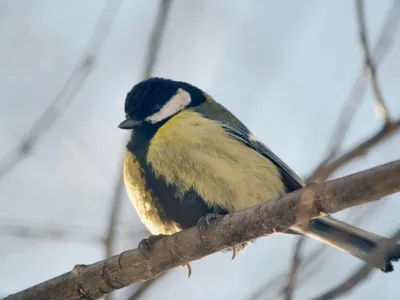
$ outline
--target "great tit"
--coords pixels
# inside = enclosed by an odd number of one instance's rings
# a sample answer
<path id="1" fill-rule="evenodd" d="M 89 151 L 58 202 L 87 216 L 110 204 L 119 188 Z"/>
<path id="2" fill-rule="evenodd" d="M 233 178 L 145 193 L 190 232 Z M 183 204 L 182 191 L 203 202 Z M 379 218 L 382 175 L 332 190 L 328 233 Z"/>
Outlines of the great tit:
<path id="1" fill-rule="evenodd" d="M 135 85 L 127 95 L 125 101 L 125 119 L 118 127 L 132 131 L 127 147 L 123 171 L 125 185 L 129 196 L 141 220 L 154 236 L 173 234 L 184 229 L 197 225 L 200 219 L 213 214 L 223 215 L 253 206 L 302 188 L 306 185 L 285 163 L 251 133 L 249 129 L 228 110 L 200 89 L 188 83 L 156 77 L 142 81 Z M 294 226 L 287 231 L 288 234 L 303 234 L 348 253 L 366 262 L 368 256 L 385 238 L 337 220 L 329 216 L 324 216 L 310 221 L 306 231 L 300 226 Z M 391 262 L 400 259 L 400 245 L 396 246 L 388 255 L 375 263 L 374 267 L 389 273 L 394 269 Z"/>

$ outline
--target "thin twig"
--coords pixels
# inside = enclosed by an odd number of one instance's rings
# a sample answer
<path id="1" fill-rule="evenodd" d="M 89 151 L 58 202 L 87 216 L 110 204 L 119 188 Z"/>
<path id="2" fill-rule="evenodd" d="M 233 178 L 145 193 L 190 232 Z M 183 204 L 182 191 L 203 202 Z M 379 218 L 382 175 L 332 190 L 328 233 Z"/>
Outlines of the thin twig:
<path id="1" fill-rule="evenodd" d="M 397 131 L 400 130 L 400 118 L 398 121 L 391 123 L 390 121 L 384 124 L 381 130 L 367 140 L 356 146 L 348 152 L 343 155 L 337 159 L 326 165 L 321 169 L 319 174 L 314 174 L 321 180 L 326 180 L 333 172 L 357 157 L 364 155 L 372 148 L 380 143 Z M 285 291 L 286 293 L 286 297 L 290 296 L 293 289 L 295 283 L 296 273 L 298 271 L 301 260 L 298 256 L 297 258 L 293 258 L 293 262 L 291 270 Z M 304 236 L 300 236 L 297 244 L 296 244 L 294 253 L 298 255 L 300 251 L 300 247 L 303 246 L 303 242 Z"/>
<path id="2" fill-rule="evenodd" d="M 391 123 L 384 123 L 382 129 L 374 135 L 365 141 L 351 149 L 351 150 L 343 155 L 337 159 L 326 165 L 321 169 L 318 169 L 320 173 L 313 175 L 316 176 L 321 180 L 326 180 L 334 171 L 338 169 L 352 160 L 365 154 L 371 149 L 386 139 L 394 133 L 400 129 L 400 118 L 398 121 Z M 295 282 L 296 273 L 298 270 L 298 265 L 302 262 L 297 261 L 296 265 L 292 264 L 291 270 L 288 281 L 288 288 L 290 284 L 290 290 L 292 290 Z M 298 253 L 303 244 L 301 241 L 306 238 L 302 236 L 298 238 L 299 240 L 295 247 L 294 253 Z"/>
<path id="3" fill-rule="evenodd" d="M 364 0 L 356 0 L 357 14 L 359 26 L 360 38 L 361 45 L 364 50 L 366 71 L 368 71 L 371 78 L 373 90 L 375 97 L 375 107 L 377 115 L 384 120 L 385 124 L 386 123 L 390 122 L 390 118 L 388 110 L 383 99 L 382 93 L 380 87 L 378 83 L 377 75 L 377 71 L 372 57 L 370 53 L 369 45 L 369 41 L 367 33 L 366 25 L 365 16 Z"/>
<path id="4" fill-rule="evenodd" d="M 65 239 L 87 243 L 103 243 L 104 239 L 101 235 L 97 234 L 95 228 L 88 230 L 87 226 L 83 227 L 63 224 L 33 224 L 25 225 L 26 221 L 21 221 L 20 223 L 14 222 L 7 223 L 1 222 L 0 225 L 0 235 L 5 236 L 14 237 L 22 239 L 27 239 L 35 240 L 39 239 L 52 240 L 60 240 Z M 146 231 L 133 230 L 129 227 L 122 227 L 115 230 L 126 238 L 139 235 L 144 236 L 148 235 Z"/>
<path id="5" fill-rule="evenodd" d="M 365 71 L 369 68 L 368 67 L 365 63 L 359 73 L 357 78 L 353 86 L 348 99 L 343 107 L 330 141 L 328 145 L 326 153 L 321 161 L 315 169 L 313 173 L 318 174 L 325 166 L 327 164 L 338 155 L 343 142 L 352 120 L 365 92 L 367 84 L 368 72 Z M 393 0 L 384 24 L 380 32 L 380 35 L 371 59 L 375 68 L 382 63 L 383 60 L 391 48 L 400 19 L 400 0 Z M 310 180 L 321 180 L 316 176 L 312 175 Z"/>
<path id="6" fill-rule="evenodd" d="M 309 282 L 313 276 L 317 274 L 320 269 L 321 261 L 324 257 L 322 256 L 331 248 L 323 244 L 306 254 L 299 265 L 298 273 L 296 283 L 296 287 L 297 287 L 304 282 Z M 258 292 L 253 294 L 248 300 L 274 299 L 275 300 L 284 295 L 286 286 L 284 286 L 288 276 L 286 272 L 282 272 L 263 286 Z M 352 216 L 351 224 L 358 225 L 366 218 L 377 214 L 385 202 L 378 202 L 376 205 L 369 207 L 357 214 L 357 216 Z"/>
<path id="7" fill-rule="evenodd" d="M 158 12 L 152 33 L 150 37 L 150 42 L 149 42 L 147 55 L 145 61 L 145 68 L 143 74 L 143 78 L 147 78 L 151 76 L 155 65 L 157 61 L 159 51 L 164 33 L 170 10 L 172 4 L 172 0 L 160 0 L 159 8 Z"/>
<path id="8" fill-rule="evenodd" d="M 400 237 L 400 228 L 392 237 L 390 240 L 382 242 L 374 253 L 372 253 L 370 258 L 368 262 L 357 270 L 354 273 L 341 283 L 332 289 L 328 291 L 317 297 L 313 298 L 313 300 L 329 300 L 334 299 L 345 294 L 349 292 L 353 289 L 361 282 L 367 278 L 372 273 L 374 261 L 381 259 L 382 256 L 387 256 L 387 253 L 391 251 L 394 244 L 397 244 L 397 241 Z"/>
<path id="9" fill-rule="evenodd" d="M 3 178 L 18 166 L 21 161 L 29 155 L 41 136 L 52 127 L 57 120 L 66 110 L 82 87 L 86 80 L 92 72 L 99 53 L 101 50 L 108 36 L 114 22 L 121 0 L 112 1 L 108 0 L 98 20 L 94 30 L 90 37 L 82 58 L 79 63 L 74 69 L 58 93 L 48 107 L 29 129 L 25 137 L 22 138 L 16 147 L 9 152 L 0 162 L 0 179 Z"/>
<path id="10" fill-rule="evenodd" d="M 287 300 L 291 300 L 293 295 L 295 285 L 296 275 L 301 263 L 301 251 L 303 247 L 305 240 L 305 236 L 301 236 L 297 241 L 293 257 L 293 259 L 290 272 L 288 281 L 286 286 L 284 290 L 285 298 Z"/>
<path id="11" fill-rule="evenodd" d="M 107 228 L 107 232 L 105 240 L 104 238 L 105 249 L 105 253 L 106 257 L 110 257 L 113 253 L 113 249 L 112 249 L 114 241 L 115 235 L 115 229 L 117 225 L 117 218 L 119 214 L 124 189 L 123 180 L 123 173 L 118 171 L 118 177 L 114 191 L 112 199 L 112 205 L 110 210 L 109 219 L 108 217 L 109 222 Z M 119 170 L 123 169 L 121 167 Z"/>
<path id="12" fill-rule="evenodd" d="M 390 123 L 385 123 L 379 131 L 372 136 L 367 139 L 354 147 L 344 154 L 329 163 L 322 168 L 318 170 L 306 180 L 313 180 L 314 178 L 318 178 L 322 181 L 327 179 L 332 173 L 354 159 L 365 155 L 374 147 L 381 143 L 385 140 L 390 137 L 396 132 L 400 129 L 400 119 Z"/>
<path id="13" fill-rule="evenodd" d="M 156 63 L 162 40 L 172 1 L 173 0 L 160 0 L 158 12 L 156 19 L 150 38 L 147 54 L 144 65 L 143 78 L 145 79 L 150 77 L 153 72 L 154 67 Z M 112 253 L 112 247 L 114 239 L 114 227 L 116 226 L 121 200 L 123 194 L 124 186 L 123 173 L 121 172 L 124 156 L 122 156 L 119 169 L 119 174 L 115 184 L 114 195 L 112 199 L 112 207 L 109 218 L 109 224 L 105 241 L 106 257 L 110 257 Z M 140 292 L 138 297 L 151 286 L 154 280 L 142 284 L 144 286 L 137 288 Z M 104 298 L 110 299 L 109 294 Z"/>
<path id="14" fill-rule="evenodd" d="M 361 85 L 357 79 L 352 92 L 343 110 L 330 144 L 330 149 L 325 157 L 317 167 L 314 173 L 325 169 L 329 163 L 337 154 L 344 140 L 352 119 L 361 101 L 365 88 L 365 84 Z M 370 72 L 376 100 L 376 108 L 379 108 L 380 115 L 384 120 L 386 125 L 390 123 L 388 111 L 385 106 L 377 80 L 376 68 L 369 50 L 368 39 L 365 22 L 365 15 L 363 3 L 363 0 L 357 0 L 357 11 L 361 44 L 364 49 L 365 55 L 365 63 L 364 70 L 369 70 Z M 295 247 L 293 261 L 285 290 L 286 299 L 290 300 L 294 287 L 297 273 L 301 259 L 299 256 L 301 246 L 305 245 L 305 236 L 299 237 Z M 381 38 L 385 35 L 387 24 L 393 24 L 391 19 L 392 15 L 388 15 Z M 315 176 L 310 179 L 314 180 L 321 180 L 321 178 Z M 398 5 L 399 1 L 395 1 L 392 5 Z M 382 41 L 378 41 L 378 47 Z M 364 80 L 360 81 L 364 84 Z M 359 78 L 364 79 L 364 76 Z"/>
<path id="15" fill-rule="evenodd" d="M 145 294 L 145 292 L 149 290 L 153 285 L 153 284 L 156 280 L 159 281 L 161 277 L 165 276 L 168 273 L 164 273 L 155 279 L 150 280 L 146 281 L 139 286 L 127 299 L 128 300 L 136 300 L 140 298 Z"/>

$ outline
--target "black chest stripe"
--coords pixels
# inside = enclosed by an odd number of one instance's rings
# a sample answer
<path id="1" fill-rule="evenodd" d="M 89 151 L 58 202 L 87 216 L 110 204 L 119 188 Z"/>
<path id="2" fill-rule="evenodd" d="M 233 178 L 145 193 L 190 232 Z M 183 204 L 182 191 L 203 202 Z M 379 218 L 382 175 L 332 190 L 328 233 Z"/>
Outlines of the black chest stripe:
<path id="1" fill-rule="evenodd" d="M 206 205 L 204 201 L 194 190 L 190 190 L 182 195 L 178 195 L 176 187 L 172 185 L 168 185 L 162 177 L 163 176 L 156 177 L 154 172 L 149 164 L 147 164 L 147 155 L 149 143 L 155 132 L 141 132 L 136 134 L 134 139 L 128 145 L 128 149 L 134 153 L 144 172 L 144 175 L 147 187 L 151 192 L 153 199 L 152 205 L 156 206 L 161 219 L 167 224 L 171 221 L 177 224 L 183 229 L 191 227 L 196 225 L 199 219 L 209 213 L 213 213 L 226 214 L 227 212 L 217 208 L 212 208 Z"/>

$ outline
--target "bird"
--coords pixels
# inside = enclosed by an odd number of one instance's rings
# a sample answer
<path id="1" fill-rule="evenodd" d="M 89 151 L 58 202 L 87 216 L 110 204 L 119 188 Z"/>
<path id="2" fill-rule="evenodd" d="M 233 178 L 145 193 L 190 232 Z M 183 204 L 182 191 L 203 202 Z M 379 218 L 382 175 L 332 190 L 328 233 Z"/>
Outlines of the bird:
<path id="1" fill-rule="evenodd" d="M 143 249 L 148 249 L 158 237 L 173 234 L 185 229 L 202 224 L 208 225 L 214 218 L 251 207 L 300 189 L 307 186 L 294 171 L 262 142 L 236 117 L 225 107 L 203 90 L 187 82 L 160 77 L 150 77 L 135 84 L 127 94 L 124 105 L 125 119 L 117 126 L 121 129 L 132 131 L 127 144 L 122 172 L 127 193 L 141 221 L 151 233 L 150 237 L 144 240 Z M 307 227 L 296 225 L 287 230 L 286 234 L 307 236 L 367 262 L 369 256 L 386 238 L 351 225 L 327 215 L 309 221 Z M 373 267 L 386 273 L 393 271 L 393 261 L 400 259 L 400 245 L 396 245 L 387 255 L 373 263 Z M 234 253 L 247 247 L 247 242 L 231 249 Z"/>

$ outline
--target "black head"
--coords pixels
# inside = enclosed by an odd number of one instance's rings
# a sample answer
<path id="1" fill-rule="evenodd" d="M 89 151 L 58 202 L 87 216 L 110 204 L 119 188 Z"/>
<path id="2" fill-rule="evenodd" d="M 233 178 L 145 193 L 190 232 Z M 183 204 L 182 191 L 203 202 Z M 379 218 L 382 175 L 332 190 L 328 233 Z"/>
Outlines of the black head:
<path id="1" fill-rule="evenodd" d="M 125 108 L 126 120 L 119 124 L 119 128 L 124 129 L 130 129 L 143 124 L 158 124 L 165 121 L 183 109 L 199 105 L 206 101 L 206 96 L 201 90 L 187 83 L 183 82 L 160 78 L 150 78 L 135 85 L 127 95 L 125 102 Z"/>

